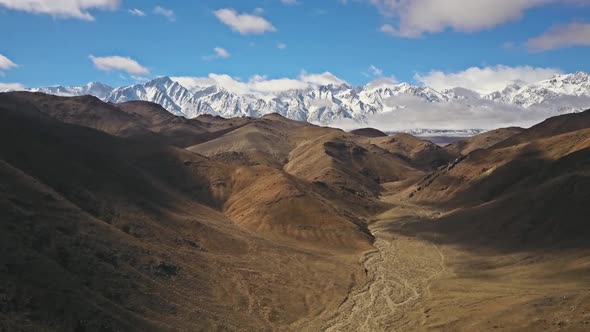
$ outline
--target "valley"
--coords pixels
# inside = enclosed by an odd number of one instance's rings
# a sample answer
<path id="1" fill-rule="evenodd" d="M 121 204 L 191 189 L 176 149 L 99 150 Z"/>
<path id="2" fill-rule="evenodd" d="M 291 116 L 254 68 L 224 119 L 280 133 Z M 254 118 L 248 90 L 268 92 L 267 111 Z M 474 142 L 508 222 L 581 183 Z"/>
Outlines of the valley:
<path id="1" fill-rule="evenodd" d="M 229 119 L 205 114 L 190 120 L 172 114 L 159 105 L 141 101 L 108 104 L 93 96 L 64 97 L 28 92 L 0 93 L 0 330 L 153 331 L 195 330 L 292 331 L 377 331 L 440 330 L 444 331 L 543 330 L 586 331 L 590 320 L 590 248 L 587 241 L 590 189 L 590 111 L 561 115 L 528 128 L 506 128 L 487 132 L 444 146 L 403 133 L 390 136 L 371 128 L 350 132 L 292 120 L 277 114 Z"/>
<path id="2" fill-rule="evenodd" d="M 0 127 L 0 332 L 520 332 L 590 332 L 590 0 L 329 0 L 230 0 L 168 1 L 112 0 L 0 0 Z"/>

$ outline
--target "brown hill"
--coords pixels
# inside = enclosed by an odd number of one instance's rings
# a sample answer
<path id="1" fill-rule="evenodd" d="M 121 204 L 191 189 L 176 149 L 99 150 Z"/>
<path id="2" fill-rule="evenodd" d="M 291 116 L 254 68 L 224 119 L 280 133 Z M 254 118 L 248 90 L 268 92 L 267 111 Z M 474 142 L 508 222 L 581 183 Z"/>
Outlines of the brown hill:
<path id="1" fill-rule="evenodd" d="M 515 135 L 523 132 L 524 128 L 514 127 L 509 127 L 489 131 L 445 146 L 446 149 L 460 155 L 466 155 L 475 150 L 488 148 Z"/>
<path id="2" fill-rule="evenodd" d="M 356 138 L 340 132 L 335 132 L 302 143 L 290 153 L 289 161 L 284 168 L 288 173 L 311 182 L 321 182 L 333 187 L 350 192 L 362 197 L 376 197 L 382 190 L 381 184 L 403 180 L 422 174 L 421 171 L 415 169 L 402 159 L 374 145 L 357 142 Z"/>
<path id="3" fill-rule="evenodd" d="M 513 136 L 497 144 L 504 147 L 530 142 L 534 140 L 558 135 L 579 130 L 585 129 L 590 127 L 590 109 L 584 112 L 562 115 L 550 118 L 538 124 L 519 134 Z"/>
<path id="4" fill-rule="evenodd" d="M 384 137 L 388 136 L 387 134 L 377 129 L 373 128 L 359 128 L 361 129 L 357 129 L 350 131 L 350 133 L 355 135 L 372 138 L 380 137 Z"/>
<path id="5" fill-rule="evenodd" d="M 201 117 L 203 121 L 175 116 L 157 104 L 140 101 L 134 101 L 117 104 L 104 103 L 94 96 L 86 96 L 67 98 L 38 93 L 22 92 L 13 92 L 6 95 L 11 97 L 12 103 L 29 103 L 45 114 L 64 122 L 97 129 L 116 136 L 137 138 L 154 143 L 160 143 L 184 148 L 213 139 L 242 126 L 251 120 L 247 118 L 227 120 L 222 118 Z"/>
<path id="6" fill-rule="evenodd" d="M 225 211 L 230 218 L 239 224 L 258 233 L 273 234 L 287 240 L 320 244 L 324 246 L 332 246 L 341 250 L 357 251 L 361 249 L 369 249 L 371 238 L 363 221 L 352 214 L 349 209 L 340 206 L 328 197 L 324 196 L 307 183 L 302 181 L 279 170 L 263 166 L 258 166 L 247 168 L 240 168 L 233 174 L 232 189 L 232 195 L 225 206 Z"/>
<path id="7" fill-rule="evenodd" d="M 448 217 L 449 223 L 440 223 L 441 227 L 455 225 L 449 232 L 453 234 L 463 234 L 471 232 L 484 232 L 479 236 L 470 235 L 470 239 L 498 245 L 543 247 L 560 246 L 584 246 L 585 239 L 590 233 L 586 222 L 588 211 L 582 202 L 590 197 L 590 192 L 584 189 L 588 180 L 590 165 L 590 129 L 575 130 L 590 115 L 589 111 L 582 113 L 548 119 L 543 124 L 531 128 L 488 149 L 475 151 L 444 169 L 429 175 L 416 185 L 410 195 L 415 199 L 424 202 L 448 203 L 456 207 L 467 207 Z M 536 138 L 523 144 L 525 137 Z M 470 217 L 473 222 L 466 223 Z"/>
<path id="8" fill-rule="evenodd" d="M 115 135 L 125 137 L 139 135 L 146 135 L 150 134 L 150 130 L 141 123 L 137 123 L 136 118 L 131 115 L 121 111 L 115 105 L 104 103 L 97 98 L 92 96 L 84 96 L 68 98 L 49 95 L 40 93 L 20 92 L 5 93 L 1 101 L 4 103 L 11 102 L 5 107 L 14 107 L 18 104 L 25 104 L 29 107 L 35 107 L 37 110 L 63 122 L 74 124 L 97 129 Z"/>
<path id="9" fill-rule="evenodd" d="M 345 133 L 338 129 L 324 128 L 287 119 L 279 115 L 273 114 L 256 120 L 219 138 L 190 147 L 190 151 L 202 154 L 214 160 L 241 166 L 249 166 L 262 165 L 283 170 L 297 178 L 313 183 L 323 183 L 333 188 L 343 189 L 348 192 L 364 198 L 370 196 L 374 198 L 381 190 L 381 183 L 401 180 L 421 173 L 405 161 L 374 145 L 359 141 L 358 136 Z"/>
<path id="10" fill-rule="evenodd" d="M 415 168 L 423 170 L 432 170 L 440 166 L 447 164 L 456 158 L 457 154 L 433 143 L 429 141 L 417 138 L 408 134 L 397 134 L 393 136 L 370 139 L 369 143 L 377 146 L 395 155 L 411 164 Z"/>
<path id="11" fill-rule="evenodd" d="M 325 224 L 314 225 L 305 220 L 266 218 L 265 222 L 296 229 L 287 242 L 266 234 L 274 232 L 249 233 L 239 225 L 240 219 L 230 219 L 221 211 L 229 198 L 232 211 L 238 211 L 241 204 L 237 190 L 232 194 L 232 181 L 236 181 L 236 188 L 256 197 L 268 187 L 248 189 L 251 184 L 232 168 L 180 149 L 116 137 L 88 128 L 61 122 L 37 110 L 36 106 L 2 93 L 0 97 L 0 177 L 1 279 L 3 299 L 0 303 L 0 328 L 6 330 L 37 329 L 76 330 L 122 330 L 217 329 L 276 329 L 329 308 L 334 309 L 344 298 L 348 289 L 363 277 L 362 271 L 348 255 L 367 247 L 369 239 L 363 230 L 325 202 L 309 214 Z M 286 196 L 277 205 L 269 204 L 268 213 L 280 213 L 282 208 L 297 207 L 298 201 L 290 205 Z M 307 232 L 319 234 L 316 227 L 325 228 L 326 237 L 298 242 L 298 236 Z M 304 205 L 317 206 L 316 199 L 302 197 Z M 287 197 L 291 187 L 285 186 Z"/>
<path id="12" fill-rule="evenodd" d="M 271 114 L 259 119 L 255 119 L 228 134 L 188 148 L 189 150 L 215 159 L 240 165 L 271 165 L 276 168 L 281 168 L 287 161 L 290 152 L 295 146 L 309 137 L 313 137 L 327 132 L 336 131 L 335 129 L 322 128 L 305 123 L 287 119 L 279 115 Z"/>

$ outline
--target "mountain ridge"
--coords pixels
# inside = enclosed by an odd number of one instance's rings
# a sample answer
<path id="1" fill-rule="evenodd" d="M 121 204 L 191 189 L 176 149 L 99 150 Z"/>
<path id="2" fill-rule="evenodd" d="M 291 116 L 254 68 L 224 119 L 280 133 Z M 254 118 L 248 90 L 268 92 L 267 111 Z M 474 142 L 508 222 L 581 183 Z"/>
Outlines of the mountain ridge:
<path id="1" fill-rule="evenodd" d="M 217 115 L 225 117 L 260 117 L 266 114 L 278 113 L 290 119 L 325 125 L 342 120 L 352 120 L 357 123 L 366 123 L 368 118 L 375 115 L 411 109 L 410 105 L 417 102 L 428 103 L 458 103 L 465 109 L 480 107 L 485 109 L 503 105 L 514 106 L 527 111 L 540 111 L 549 112 L 554 115 L 580 111 L 590 106 L 590 76 L 582 71 L 570 74 L 556 75 L 549 79 L 526 85 L 515 83 L 508 85 L 505 89 L 487 94 L 481 94 L 475 91 L 460 87 L 438 91 L 427 86 L 418 86 L 403 82 L 399 83 L 386 79 L 378 79 L 363 86 L 355 87 L 344 83 L 312 86 L 307 88 L 267 93 L 246 92 L 238 93 L 218 84 L 206 84 L 195 87 L 189 87 L 180 83 L 178 78 L 163 76 L 146 82 L 115 88 L 94 81 L 83 86 L 66 87 L 62 86 L 34 88 L 29 91 L 65 96 L 78 96 L 88 94 L 95 96 L 106 102 L 117 103 L 138 100 L 149 101 L 159 104 L 173 114 L 191 118 L 206 114 Z"/>

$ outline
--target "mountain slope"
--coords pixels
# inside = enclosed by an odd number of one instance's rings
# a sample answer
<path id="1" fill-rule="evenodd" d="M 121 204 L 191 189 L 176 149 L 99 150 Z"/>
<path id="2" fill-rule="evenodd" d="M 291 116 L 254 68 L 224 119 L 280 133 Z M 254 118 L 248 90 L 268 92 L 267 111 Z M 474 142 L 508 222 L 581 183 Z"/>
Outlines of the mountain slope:
<path id="1" fill-rule="evenodd" d="M 367 141 L 370 143 L 377 146 L 403 159 L 416 168 L 426 171 L 432 170 L 449 163 L 455 159 L 458 155 L 429 141 L 420 139 L 408 134 L 397 134 L 393 136 L 373 138 Z"/>
<path id="2" fill-rule="evenodd" d="M 588 209 L 582 202 L 590 198 L 588 188 L 590 161 L 590 110 L 581 113 L 558 116 L 547 120 L 540 124 L 511 137 L 489 148 L 474 151 L 446 167 L 427 176 L 411 190 L 412 200 L 461 208 L 442 220 L 448 220 L 439 226 L 454 237 L 465 236 L 461 241 L 470 239 L 493 246 L 544 248 L 567 246 L 586 246 L 586 239 L 590 232 L 587 222 Z M 474 237 L 472 232 L 484 232 Z"/>
<path id="3" fill-rule="evenodd" d="M 292 234 L 285 242 L 264 232 L 253 233 L 238 224 L 239 217 L 224 213 L 224 205 L 230 200 L 230 207 L 239 206 L 242 189 L 254 197 L 261 197 L 267 187 L 256 188 L 232 166 L 221 164 L 185 150 L 161 144 L 147 144 L 143 140 L 118 137 L 90 128 L 59 121 L 47 112 L 40 112 L 34 98 L 30 103 L 9 94 L 0 96 L 0 249 L 1 287 L 3 296 L 0 302 L 0 330 L 151 330 L 229 329 L 276 330 L 325 310 L 333 310 L 345 297 L 348 289 L 364 278 L 362 270 L 356 264 L 356 254 L 371 243 L 365 232 L 334 208 L 318 209 L 319 222 L 332 218 L 333 233 L 321 241 L 300 240 Z M 297 226 L 297 221 L 273 218 L 289 200 L 282 200 L 277 211 L 271 203 L 266 224 Z M 312 231 L 303 227 L 299 233 Z M 328 207 L 335 203 L 327 202 L 322 207 Z M 289 188 L 277 184 L 276 189 Z"/>
<path id="4" fill-rule="evenodd" d="M 488 148 L 500 142 L 524 131 L 524 128 L 514 127 L 510 127 L 508 128 L 502 128 L 490 131 L 464 139 L 460 141 L 447 145 L 445 148 L 458 154 L 466 155 L 475 150 Z"/>

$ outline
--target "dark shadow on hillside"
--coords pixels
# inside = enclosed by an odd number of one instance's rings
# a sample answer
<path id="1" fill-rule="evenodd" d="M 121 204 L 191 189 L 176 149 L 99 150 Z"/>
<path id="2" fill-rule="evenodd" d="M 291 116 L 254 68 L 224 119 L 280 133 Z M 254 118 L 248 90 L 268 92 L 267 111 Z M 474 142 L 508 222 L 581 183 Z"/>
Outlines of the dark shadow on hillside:
<path id="1" fill-rule="evenodd" d="M 590 249 L 590 170 L 590 147 L 573 153 L 554 161 L 541 158 L 538 152 L 530 151 L 495 170 L 493 174 L 473 184 L 466 190 L 457 195 L 454 207 L 461 205 L 465 206 L 448 215 L 432 220 L 414 220 L 404 223 L 403 227 L 392 225 L 391 231 L 410 236 L 416 236 L 436 242 L 463 246 L 471 250 L 491 250 L 503 253 L 525 251 L 555 251 L 573 248 Z"/>

